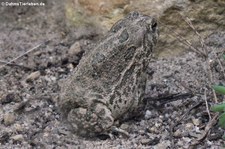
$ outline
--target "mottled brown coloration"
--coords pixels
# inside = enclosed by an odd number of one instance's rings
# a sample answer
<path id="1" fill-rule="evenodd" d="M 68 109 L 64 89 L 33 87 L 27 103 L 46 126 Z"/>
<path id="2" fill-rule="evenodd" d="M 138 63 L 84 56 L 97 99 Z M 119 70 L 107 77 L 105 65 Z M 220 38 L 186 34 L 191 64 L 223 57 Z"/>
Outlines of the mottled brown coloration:
<path id="1" fill-rule="evenodd" d="M 126 17 L 115 24 L 101 42 L 91 51 L 85 54 L 73 74 L 68 78 L 65 81 L 61 87 L 61 96 L 58 103 L 62 110 L 62 111 L 67 117 L 68 122 L 72 125 L 75 132 L 80 135 L 85 136 L 90 136 L 108 131 L 113 125 L 115 120 L 121 119 L 124 115 L 128 115 L 135 111 L 142 101 L 145 89 L 146 81 L 146 66 L 151 56 L 152 50 L 156 43 L 158 38 L 158 29 L 156 19 L 149 16 L 143 15 L 136 12 L 132 12 Z"/>

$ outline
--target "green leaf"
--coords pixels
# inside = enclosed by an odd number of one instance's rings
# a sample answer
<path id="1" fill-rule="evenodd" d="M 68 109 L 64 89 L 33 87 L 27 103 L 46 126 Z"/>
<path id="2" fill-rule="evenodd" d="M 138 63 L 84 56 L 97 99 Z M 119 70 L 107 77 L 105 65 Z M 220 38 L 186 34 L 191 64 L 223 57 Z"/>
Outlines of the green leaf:
<path id="1" fill-rule="evenodd" d="M 221 94 L 224 95 L 225 95 L 225 87 L 224 86 L 214 85 L 213 88 L 216 92 Z"/>
<path id="2" fill-rule="evenodd" d="M 225 141 L 225 133 L 222 137 Z"/>
<path id="3" fill-rule="evenodd" d="M 224 60 L 225 59 L 225 55 L 223 55 Z"/>
<path id="4" fill-rule="evenodd" d="M 223 104 L 218 104 L 211 107 L 211 111 L 216 112 L 221 112 L 225 111 L 225 103 L 221 103 Z"/>
<path id="5" fill-rule="evenodd" d="M 219 127 L 225 128 L 225 113 L 224 113 L 220 115 L 219 118 L 219 123 L 217 123 L 221 126 Z"/>

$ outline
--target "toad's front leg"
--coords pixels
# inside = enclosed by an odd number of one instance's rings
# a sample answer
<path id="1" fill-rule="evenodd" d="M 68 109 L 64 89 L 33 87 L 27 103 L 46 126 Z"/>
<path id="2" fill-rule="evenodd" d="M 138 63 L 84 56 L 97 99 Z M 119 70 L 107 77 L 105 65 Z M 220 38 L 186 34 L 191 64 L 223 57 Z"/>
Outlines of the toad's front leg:
<path id="1" fill-rule="evenodd" d="M 101 103 L 95 103 L 96 104 L 92 105 L 91 106 L 86 108 L 82 107 L 72 109 L 68 114 L 68 115 L 67 119 L 72 126 L 75 132 L 76 133 L 82 136 L 88 137 L 93 136 L 97 134 L 102 134 L 109 130 L 110 130 L 114 123 L 114 119 L 110 110 L 110 109 L 103 104 Z"/>

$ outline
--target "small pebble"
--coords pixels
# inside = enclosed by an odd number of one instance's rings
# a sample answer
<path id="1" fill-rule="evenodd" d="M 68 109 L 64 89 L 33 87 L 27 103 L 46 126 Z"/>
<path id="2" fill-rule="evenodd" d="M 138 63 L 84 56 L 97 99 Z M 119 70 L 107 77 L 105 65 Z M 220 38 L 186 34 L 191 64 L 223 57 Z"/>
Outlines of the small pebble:
<path id="1" fill-rule="evenodd" d="M 175 137 L 181 137 L 182 133 L 180 129 L 179 129 L 175 131 L 174 134 Z"/>
<path id="2" fill-rule="evenodd" d="M 22 132 L 23 131 L 23 127 L 19 124 L 15 124 L 14 126 L 17 132 Z"/>
<path id="3" fill-rule="evenodd" d="M 166 140 L 156 145 L 155 148 L 160 149 L 166 149 L 171 146 L 171 142 L 168 140 Z"/>
<path id="4" fill-rule="evenodd" d="M 192 118 L 192 121 L 195 126 L 199 126 L 200 124 L 200 120 L 198 119 Z"/>
<path id="5" fill-rule="evenodd" d="M 18 141 L 22 142 L 24 139 L 23 135 L 21 134 L 17 134 L 19 135 L 15 135 L 10 138 L 14 140 L 14 141 Z"/>
<path id="6" fill-rule="evenodd" d="M 71 72 L 74 68 L 73 64 L 71 63 L 69 64 L 68 64 L 67 68 L 70 69 Z"/>
<path id="7" fill-rule="evenodd" d="M 15 115 L 12 113 L 7 113 L 5 114 L 3 120 L 4 118 L 4 124 L 7 126 L 13 124 L 15 120 Z"/>
<path id="8" fill-rule="evenodd" d="M 159 131 L 156 127 L 152 127 L 147 130 L 151 133 L 158 133 Z"/>
<path id="9" fill-rule="evenodd" d="M 15 95 L 12 93 L 7 94 L 1 101 L 1 104 L 7 104 L 11 102 L 15 99 Z"/>
<path id="10" fill-rule="evenodd" d="M 82 52 L 80 45 L 80 43 L 79 42 L 75 42 L 70 48 L 68 51 L 69 55 L 77 55 L 81 52 Z"/>
<path id="11" fill-rule="evenodd" d="M 34 72 L 33 72 L 29 75 L 27 76 L 26 81 L 32 81 L 40 77 L 41 74 L 40 71 L 36 71 Z"/>
<path id="12" fill-rule="evenodd" d="M 143 130 L 139 130 L 139 134 L 142 135 L 146 134 L 145 133 L 145 131 Z"/>
<path id="13" fill-rule="evenodd" d="M 122 124 L 120 127 L 120 129 L 122 129 L 128 131 L 129 127 L 130 126 L 126 124 Z"/>
<path id="14" fill-rule="evenodd" d="M 142 139 L 141 142 L 141 144 L 146 145 L 150 143 L 151 141 L 151 139 Z"/>
<path id="15" fill-rule="evenodd" d="M 145 119 L 150 119 L 152 116 L 152 112 L 148 110 L 145 112 Z"/>
<path id="16" fill-rule="evenodd" d="M 194 127 L 195 126 L 191 123 L 187 123 L 185 126 L 188 130 L 192 130 Z"/>

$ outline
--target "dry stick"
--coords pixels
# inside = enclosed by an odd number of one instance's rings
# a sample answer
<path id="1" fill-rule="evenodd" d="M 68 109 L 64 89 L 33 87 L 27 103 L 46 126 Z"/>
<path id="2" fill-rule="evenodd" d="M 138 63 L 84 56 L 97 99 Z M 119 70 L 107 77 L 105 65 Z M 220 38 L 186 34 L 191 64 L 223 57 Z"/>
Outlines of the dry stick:
<path id="1" fill-rule="evenodd" d="M 212 72 L 210 67 L 210 63 L 208 57 L 208 52 L 205 45 L 204 39 L 202 37 L 195 28 L 189 18 L 187 17 L 183 18 L 185 17 L 181 14 L 180 14 L 181 16 L 184 20 L 192 29 L 198 37 L 202 46 L 202 51 L 204 51 L 206 60 L 207 62 L 207 69 L 209 70 L 208 73 L 210 81 L 211 84 L 208 84 L 209 86 L 210 87 L 213 81 L 212 76 Z M 215 91 L 215 90 L 212 89 L 213 94 L 215 102 L 216 104 L 218 101 L 217 97 Z"/>
<path id="2" fill-rule="evenodd" d="M 223 67 L 221 62 L 216 53 L 215 54 L 215 50 L 216 49 L 212 48 L 212 52 L 216 58 L 219 65 L 221 69 L 224 79 L 225 79 L 225 72 L 224 67 Z"/>
<path id="3" fill-rule="evenodd" d="M 186 82 L 184 82 L 180 79 L 179 79 L 175 76 L 172 77 L 175 79 L 176 83 L 177 82 L 184 88 L 193 94 L 196 94 L 194 90 L 193 90 L 184 83 Z M 180 88 L 180 86 L 176 84 L 175 85 Z"/>
<path id="4" fill-rule="evenodd" d="M 194 149 L 196 145 L 200 144 L 207 136 L 209 133 L 211 129 L 217 122 L 219 115 L 219 113 L 215 113 L 217 114 L 210 120 L 206 126 L 203 134 L 193 143 L 189 146 L 189 149 Z"/>
<path id="5" fill-rule="evenodd" d="M 19 56 L 11 60 L 2 66 L 1 65 L 0 69 L 6 66 L 11 64 L 13 62 L 27 54 L 38 48 L 42 45 L 47 43 L 49 40 L 45 42 L 43 42 L 41 43 L 27 51 Z"/>
<path id="6" fill-rule="evenodd" d="M 205 58 L 206 56 L 206 54 L 199 49 L 192 46 L 191 42 L 186 39 L 180 35 L 176 32 L 167 27 L 168 26 L 162 25 L 163 26 L 169 30 L 169 31 L 173 33 L 173 34 L 170 35 L 169 33 L 169 35 L 170 37 L 175 38 L 183 44 L 191 48 L 192 51 L 196 52 L 196 53 L 204 56 Z M 175 34 L 177 36 L 172 35 Z"/>
<path id="7" fill-rule="evenodd" d="M 209 77 L 211 84 L 208 84 L 209 86 L 210 87 L 213 81 L 212 76 L 212 70 L 211 72 L 210 63 L 208 59 L 207 62 L 207 67 L 209 71 L 208 72 Z M 213 88 L 212 90 L 213 94 L 215 103 L 218 103 L 218 101 L 215 90 Z"/>
<path id="8" fill-rule="evenodd" d="M 177 36 L 171 35 L 169 33 L 169 36 L 177 39 L 178 40 L 183 44 L 191 48 L 191 50 L 192 50 L 198 54 L 201 54 L 199 55 L 204 54 L 202 53 L 199 51 L 197 50 L 199 49 L 197 49 L 191 45 L 190 41 L 189 41 L 183 37 L 179 35 L 179 34 L 174 31 L 171 31 Z"/>
<path id="9" fill-rule="evenodd" d="M 191 19 L 185 19 L 185 23 L 186 21 L 187 23 L 195 32 L 198 36 L 200 40 L 202 46 L 202 50 L 194 48 L 189 41 L 182 37 L 178 34 L 175 32 L 171 30 L 175 35 L 177 35 L 178 36 L 174 38 L 176 38 L 182 43 L 189 46 L 192 50 L 199 54 L 200 52 L 205 58 L 209 58 L 208 57 L 208 54 L 205 47 L 204 41 L 203 39 L 194 27 L 190 20 Z M 203 135 L 194 143 L 189 147 L 192 148 L 196 145 L 200 143 L 200 141 L 204 140 L 207 135 L 212 127 L 214 123 L 218 122 L 217 121 L 218 115 L 218 113 L 214 118 L 210 120 L 210 121 L 205 128 L 205 131 Z M 211 84 L 212 82 L 212 72 L 210 66 L 209 61 L 210 60 L 206 59 L 207 61 L 208 68 L 209 72 L 209 76 L 210 82 Z M 208 111 L 209 117 L 211 117 L 208 109 L 208 105 L 206 97 L 206 89 L 205 91 L 205 99 L 207 111 Z M 217 100 L 216 95 L 214 90 L 212 90 L 213 92 L 214 97 L 216 104 L 217 102 Z M 173 130 L 175 126 L 175 124 L 172 128 L 172 132 Z M 181 117 L 180 121 L 182 119 Z M 208 85 L 211 86 L 210 84 Z"/>
<path id="10" fill-rule="evenodd" d="M 180 14 L 183 19 L 192 29 L 198 37 L 202 46 L 202 54 L 204 51 L 204 53 L 207 57 L 208 53 L 208 52 L 205 47 L 205 43 L 203 38 L 202 37 L 197 31 L 193 25 L 190 19 L 187 17 L 183 18 L 185 17 L 180 13 Z"/>
<path id="11" fill-rule="evenodd" d="M 193 109 L 197 108 L 203 104 L 205 102 L 201 101 L 199 102 L 198 103 L 194 105 L 185 112 L 176 122 L 177 123 L 173 123 L 170 127 L 170 134 L 172 145 L 173 147 L 171 148 L 174 148 L 174 144 L 173 137 L 174 128 L 182 121 L 180 120 L 183 120 L 185 116 L 189 114 Z"/>
<path id="12" fill-rule="evenodd" d="M 207 112 L 210 120 L 212 119 L 211 116 L 209 109 L 208 102 L 207 101 L 206 88 L 204 88 L 204 98 L 206 105 Z"/>
<path id="13" fill-rule="evenodd" d="M 205 130 L 201 137 L 197 139 L 194 143 L 189 146 L 190 149 L 194 148 L 194 147 L 200 143 L 206 138 L 214 124 L 216 124 L 219 114 L 217 113 L 213 118 L 212 120 L 211 118 L 208 106 L 206 92 L 206 88 L 205 90 L 205 94 L 204 92 L 205 97 L 206 107 L 210 120 L 208 124 L 206 125 Z M 205 49 L 205 44 L 203 38 L 201 36 L 194 27 L 189 18 L 186 17 L 186 19 L 184 19 L 187 24 L 193 29 L 199 38 L 202 46 L 202 48 L 206 55 L 207 67 L 209 71 L 209 76 L 210 82 L 211 84 L 213 80 L 212 79 L 212 69 L 211 71 L 209 60 L 207 54 L 208 56 L 208 52 L 206 48 Z M 215 102 L 217 103 L 217 98 L 214 90 L 212 89 L 214 97 Z M 209 85 L 210 87 L 210 84 Z"/>
<path id="14" fill-rule="evenodd" d="M 182 120 L 183 120 L 186 115 L 190 113 L 193 109 L 197 108 L 205 102 L 202 101 L 198 102 L 198 103 L 194 105 L 190 108 L 178 119 L 176 123 L 171 126 L 172 133 L 174 131 L 174 127 L 178 125 L 181 121 Z"/>
<path id="15" fill-rule="evenodd" d="M 5 62 L 7 61 L 0 60 L 0 63 L 7 64 L 11 66 L 15 66 L 18 67 L 29 70 L 32 70 L 32 68 L 21 65 L 13 63 Z"/>

